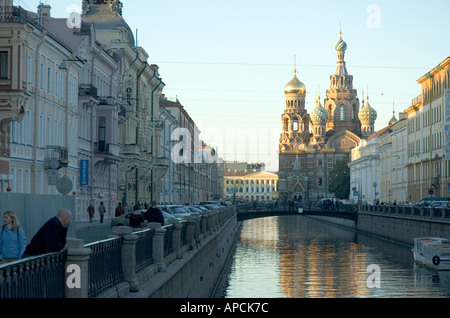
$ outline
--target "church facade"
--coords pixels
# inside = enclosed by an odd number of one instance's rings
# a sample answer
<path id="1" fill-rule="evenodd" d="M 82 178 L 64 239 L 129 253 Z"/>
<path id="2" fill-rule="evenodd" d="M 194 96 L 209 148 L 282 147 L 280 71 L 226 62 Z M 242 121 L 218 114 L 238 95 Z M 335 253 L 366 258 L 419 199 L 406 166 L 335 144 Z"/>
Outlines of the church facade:
<path id="1" fill-rule="evenodd" d="M 346 67 L 345 56 L 347 45 L 340 32 L 340 37 L 335 46 L 338 58 L 336 71 L 330 78 L 330 87 L 326 92 L 326 98 L 322 101 L 320 96 L 317 97 L 316 106 L 309 114 L 305 107 L 306 87 L 298 78 L 296 69 L 294 72 L 294 78 L 285 86 L 286 108 L 282 116 L 282 131 L 279 142 L 279 177 L 278 186 L 279 198 L 282 202 L 292 200 L 299 202 L 309 202 L 333 195 L 328 192 L 328 176 L 336 162 L 348 157 L 352 149 L 360 144 L 362 138 L 366 138 L 374 133 L 374 126 L 377 116 L 376 111 L 370 106 L 368 96 L 362 108 L 356 89 L 353 86 L 353 76 L 349 74 Z"/>

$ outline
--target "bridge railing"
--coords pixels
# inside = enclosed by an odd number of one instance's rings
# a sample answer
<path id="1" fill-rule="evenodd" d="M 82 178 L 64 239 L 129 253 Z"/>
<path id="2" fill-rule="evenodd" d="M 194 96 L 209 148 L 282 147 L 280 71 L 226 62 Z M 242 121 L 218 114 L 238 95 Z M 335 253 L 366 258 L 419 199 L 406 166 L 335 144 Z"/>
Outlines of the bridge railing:
<path id="1" fill-rule="evenodd" d="M 186 217 L 182 220 L 171 221 L 163 227 L 159 224 L 152 223 L 148 224 L 148 228 L 136 231 L 129 227 L 114 227 L 108 239 L 102 241 L 84 245 L 81 240 L 73 239 L 68 239 L 68 248 L 61 252 L 25 259 L 10 264 L 0 265 L 0 298 L 78 298 L 117 297 L 117 293 L 127 294 L 139 290 L 139 278 L 142 272 L 144 277 L 147 271 L 153 273 L 162 270 L 175 259 L 181 259 L 184 253 L 195 248 L 202 239 L 215 232 L 229 220 L 236 217 L 236 207 L 232 206 L 213 211 L 207 211 Z M 81 279 L 81 285 L 77 287 L 77 279 Z M 80 270 L 72 272 L 73 265 Z M 74 285 L 69 286 L 70 281 Z"/>
<path id="2" fill-rule="evenodd" d="M 48 254 L 36 257 L 28 258 L 22 261 L 18 261 L 0 266 L 0 298 L 65 298 L 65 266 L 67 253 L 64 251 L 59 253 Z"/>
<path id="3" fill-rule="evenodd" d="M 395 205 L 397 206 L 387 205 L 371 205 L 363 204 L 359 206 L 359 212 L 369 212 L 378 214 L 410 217 L 417 218 L 423 218 L 435 220 L 439 220 L 450 221 L 450 208 L 421 207 L 411 206 L 403 206 Z"/>
<path id="4" fill-rule="evenodd" d="M 315 202 L 303 203 L 294 203 L 293 207 L 286 203 L 281 203 L 277 204 L 271 203 L 260 203 L 255 202 L 249 203 L 240 204 L 236 207 L 238 212 L 263 212 L 276 211 L 298 211 L 298 209 L 302 209 L 305 211 L 342 211 L 355 212 L 355 205 L 343 204 L 335 205 L 337 204 L 330 205 L 326 205 Z"/>

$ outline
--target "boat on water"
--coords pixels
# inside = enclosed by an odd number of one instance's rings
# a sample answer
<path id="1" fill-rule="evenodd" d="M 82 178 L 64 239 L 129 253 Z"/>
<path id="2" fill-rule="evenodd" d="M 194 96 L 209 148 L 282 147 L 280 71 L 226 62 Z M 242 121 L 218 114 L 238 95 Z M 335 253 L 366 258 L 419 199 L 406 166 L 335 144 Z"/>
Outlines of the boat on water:
<path id="1" fill-rule="evenodd" d="M 442 271 L 450 271 L 450 239 L 441 238 L 435 237 L 426 237 L 424 238 L 418 238 L 414 239 L 414 247 L 412 251 L 414 255 L 414 259 L 417 263 L 422 264 L 435 270 Z"/>

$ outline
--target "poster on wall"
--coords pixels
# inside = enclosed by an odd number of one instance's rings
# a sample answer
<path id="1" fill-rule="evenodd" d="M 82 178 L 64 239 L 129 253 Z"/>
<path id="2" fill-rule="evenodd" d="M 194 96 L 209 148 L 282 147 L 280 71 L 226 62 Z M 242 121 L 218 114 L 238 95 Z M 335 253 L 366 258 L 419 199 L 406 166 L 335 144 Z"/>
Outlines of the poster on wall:
<path id="1" fill-rule="evenodd" d="M 445 157 L 446 161 L 450 161 L 450 89 L 445 89 L 444 92 L 445 115 Z"/>

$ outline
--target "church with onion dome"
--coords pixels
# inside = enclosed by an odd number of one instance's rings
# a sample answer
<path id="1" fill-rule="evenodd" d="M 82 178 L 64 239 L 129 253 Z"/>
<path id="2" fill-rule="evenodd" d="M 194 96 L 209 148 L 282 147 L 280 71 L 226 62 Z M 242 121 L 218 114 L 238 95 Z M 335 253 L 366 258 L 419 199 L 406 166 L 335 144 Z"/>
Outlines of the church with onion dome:
<path id="1" fill-rule="evenodd" d="M 340 32 L 339 40 L 335 45 L 338 59 L 335 73 L 330 76 L 330 87 L 326 92 L 325 98 L 317 97 L 315 108 L 308 114 L 305 100 L 307 92 L 306 86 L 299 78 L 297 70 L 295 68 L 293 78 L 285 87 L 286 106 L 282 118 L 282 131 L 279 142 L 279 179 L 278 188 L 279 198 L 282 202 L 292 200 L 299 202 L 314 202 L 321 198 L 333 196 L 328 191 L 328 174 L 337 162 L 348 157 L 352 149 L 359 145 L 362 139 L 366 138 L 375 132 L 374 127 L 377 116 L 376 110 L 370 105 L 368 95 L 362 108 L 357 91 L 353 86 L 353 76 L 348 73 L 345 60 L 345 53 L 348 47 Z"/>

